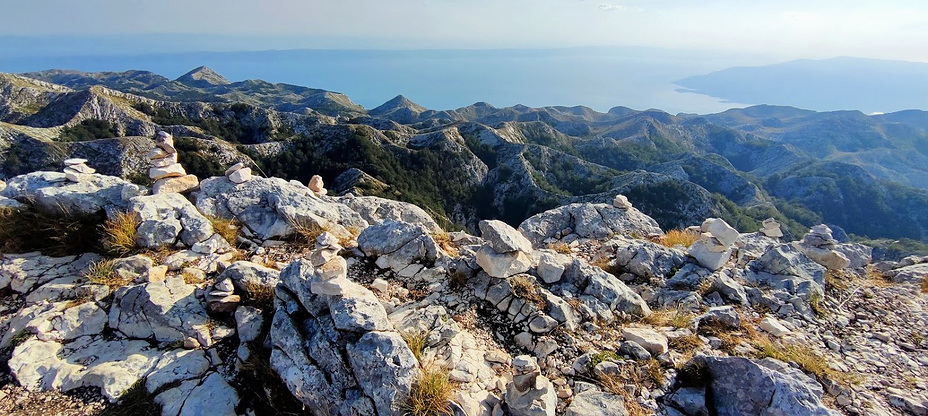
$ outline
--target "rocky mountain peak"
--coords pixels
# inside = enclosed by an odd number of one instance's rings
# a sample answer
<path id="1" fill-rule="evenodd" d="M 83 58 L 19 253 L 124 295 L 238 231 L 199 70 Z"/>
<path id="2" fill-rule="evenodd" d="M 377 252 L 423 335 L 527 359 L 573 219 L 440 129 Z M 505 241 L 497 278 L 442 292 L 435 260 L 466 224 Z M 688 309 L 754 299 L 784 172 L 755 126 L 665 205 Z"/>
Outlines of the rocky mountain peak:
<path id="1" fill-rule="evenodd" d="M 428 109 L 414 102 L 402 95 L 397 95 L 397 96 L 381 105 L 369 111 L 371 115 L 387 114 L 399 110 L 408 109 L 420 114 Z"/>
<path id="2" fill-rule="evenodd" d="M 210 68 L 205 66 L 201 66 L 196 68 L 176 79 L 176 81 L 187 85 L 201 88 L 206 87 L 231 84 L 231 82 Z"/>

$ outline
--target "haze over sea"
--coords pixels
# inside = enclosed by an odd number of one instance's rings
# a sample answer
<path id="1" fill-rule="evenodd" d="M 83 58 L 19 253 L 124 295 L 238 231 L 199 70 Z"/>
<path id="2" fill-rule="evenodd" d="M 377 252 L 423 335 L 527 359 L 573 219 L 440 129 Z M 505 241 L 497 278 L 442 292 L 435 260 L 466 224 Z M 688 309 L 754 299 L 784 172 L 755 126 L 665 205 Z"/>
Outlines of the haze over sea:
<path id="1" fill-rule="evenodd" d="M 565 105 L 586 105 L 602 112 L 618 105 L 640 110 L 656 108 L 669 112 L 709 113 L 747 105 L 725 102 L 703 95 L 679 92 L 672 81 L 758 60 L 742 55 L 629 47 L 585 47 L 557 49 L 439 50 L 321 50 L 317 49 L 130 54 L 127 50 L 106 54 L 69 54 L 64 50 L 33 53 L 23 49 L 0 56 L 0 72 L 29 72 L 55 68 L 88 71 L 118 71 L 136 69 L 151 71 L 169 78 L 175 78 L 198 66 L 206 65 L 232 81 L 259 79 L 342 92 L 366 108 L 373 108 L 400 94 L 424 106 L 434 109 L 451 109 L 485 101 L 497 107 L 519 104 L 530 106 Z M 71 51 L 83 52 L 82 48 L 74 47 Z M 12 47 L 1 48 L 5 53 Z"/>

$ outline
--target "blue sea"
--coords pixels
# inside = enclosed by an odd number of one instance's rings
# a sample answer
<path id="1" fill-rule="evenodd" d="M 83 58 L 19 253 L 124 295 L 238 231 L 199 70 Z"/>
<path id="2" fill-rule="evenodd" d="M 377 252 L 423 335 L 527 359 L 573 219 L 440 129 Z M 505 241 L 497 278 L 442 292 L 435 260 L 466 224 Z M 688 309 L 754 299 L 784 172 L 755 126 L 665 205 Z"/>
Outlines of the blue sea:
<path id="1" fill-rule="evenodd" d="M 534 107 L 552 105 L 586 105 L 602 112 L 618 105 L 641 110 L 654 108 L 673 113 L 711 113 L 746 104 L 724 102 L 708 96 L 683 92 L 672 82 L 686 77 L 720 70 L 741 62 L 737 56 L 689 51 L 685 52 L 633 47 L 591 47 L 563 49 L 456 50 L 318 50 L 310 49 L 255 51 L 195 52 L 133 54 L 126 51 L 111 54 L 56 51 L 46 56 L 39 52 L 0 55 L 0 72 L 16 73 L 49 69 L 72 69 L 84 71 L 120 71 L 133 69 L 148 70 L 170 78 L 175 78 L 201 65 L 206 65 L 230 80 L 261 79 L 341 92 L 366 108 L 373 108 L 400 94 L 430 109 L 453 109 L 479 102 L 486 102 L 499 107 L 520 104 Z"/>

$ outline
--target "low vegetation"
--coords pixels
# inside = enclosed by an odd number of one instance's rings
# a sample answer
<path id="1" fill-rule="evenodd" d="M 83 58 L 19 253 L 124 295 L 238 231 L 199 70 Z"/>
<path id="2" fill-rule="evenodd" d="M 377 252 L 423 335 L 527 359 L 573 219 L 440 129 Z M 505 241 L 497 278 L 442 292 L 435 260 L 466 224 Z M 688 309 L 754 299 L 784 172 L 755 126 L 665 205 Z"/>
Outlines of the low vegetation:
<path id="1" fill-rule="evenodd" d="M 563 242 L 559 241 L 548 245 L 548 249 L 550 249 L 562 254 L 568 254 L 572 253 L 570 246 Z"/>
<path id="2" fill-rule="evenodd" d="M 102 248 L 100 243 L 103 238 L 100 225 L 105 219 L 99 215 L 74 215 L 62 209 L 55 213 L 40 211 L 32 207 L 24 209 L 0 208 L 0 252 L 8 253 L 38 251 L 51 256 L 61 256 L 96 251 Z"/>
<path id="3" fill-rule="evenodd" d="M 265 310 L 269 310 L 273 309 L 275 294 L 275 287 L 270 285 L 255 283 L 257 282 L 247 282 L 245 285 L 245 291 L 247 303 L 255 307 Z"/>
<path id="4" fill-rule="evenodd" d="M 67 127 L 62 130 L 58 140 L 64 142 L 78 142 L 117 137 L 119 132 L 115 126 L 107 120 L 91 119 L 86 119 L 71 127 Z"/>
<path id="5" fill-rule="evenodd" d="M 669 326 L 679 329 L 684 328 L 689 328 L 696 316 L 679 308 L 670 308 L 668 309 L 661 309 L 653 310 L 652 313 L 643 319 L 644 322 L 652 326 L 664 327 Z"/>
<path id="6" fill-rule="evenodd" d="M 689 247 L 698 240 L 699 236 L 697 233 L 685 230 L 674 229 L 669 231 L 659 238 L 657 242 L 664 246 L 672 248 L 678 245 L 685 247 Z"/>
<path id="7" fill-rule="evenodd" d="M 450 235 L 446 232 L 432 233 L 431 236 L 436 243 L 444 251 L 451 257 L 459 257 L 459 248 L 452 241 Z"/>
<path id="8" fill-rule="evenodd" d="M 287 221 L 295 231 L 295 235 L 291 237 L 293 243 L 304 246 L 311 247 L 315 245 L 316 241 L 320 235 L 329 230 L 313 221 L 296 218 L 292 218 Z"/>
<path id="9" fill-rule="evenodd" d="M 453 390 L 453 385 L 446 370 L 433 366 L 425 366 L 418 380 L 413 384 L 408 397 L 403 406 L 404 414 L 408 416 L 427 416 L 452 415 L 450 404 Z"/>
<path id="10" fill-rule="evenodd" d="M 109 252 L 118 255 L 123 255 L 137 251 L 139 248 L 136 242 L 136 234 L 140 221 L 137 215 L 127 212 L 116 212 L 103 223 L 104 245 Z"/>
<path id="11" fill-rule="evenodd" d="M 238 244 L 238 240 L 241 230 L 241 223 L 234 219 L 227 219 L 219 217 L 207 216 L 215 232 L 225 239 L 228 243 L 234 247 Z"/>
<path id="12" fill-rule="evenodd" d="M 620 373 L 616 375 L 604 375 L 599 377 L 599 382 L 605 391 L 623 397 L 628 416 L 647 416 L 652 414 L 637 402 L 637 394 L 644 389 L 650 389 L 662 383 L 663 373 L 659 363 L 654 359 L 650 359 L 642 366 L 620 366 Z"/>
<path id="13" fill-rule="evenodd" d="M 422 365 L 424 351 L 425 349 L 428 336 L 428 331 L 413 330 L 412 331 L 408 331 L 402 334 L 402 337 L 405 341 L 415 357 Z"/>
<path id="14" fill-rule="evenodd" d="M 795 363 L 805 372 L 814 375 L 821 383 L 830 380 L 846 386 L 859 384 L 863 381 L 861 376 L 855 372 L 836 371 L 829 366 L 826 359 L 808 346 L 771 341 L 765 334 L 752 338 L 751 343 L 758 351 L 757 358 L 773 358 L 788 363 Z"/>
<path id="15" fill-rule="evenodd" d="M 539 309 L 543 309 L 545 306 L 545 301 L 538 292 L 536 282 L 531 277 L 525 276 L 516 276 L 509 279 L 510 288 L 513 295 L 524 300 L 535 304 Z"/>
<path id="16" fill-rule="evenodd" d="M 84 277 L 88 279 L 91 283 L 109 286 L 111 288 L 116 288 L 124 286 L 132 282 L 132 280 L 120 276 L 115 269 L 115 261 L 112 259 L 103 259 L 90 265 L 84 273 Z"/>

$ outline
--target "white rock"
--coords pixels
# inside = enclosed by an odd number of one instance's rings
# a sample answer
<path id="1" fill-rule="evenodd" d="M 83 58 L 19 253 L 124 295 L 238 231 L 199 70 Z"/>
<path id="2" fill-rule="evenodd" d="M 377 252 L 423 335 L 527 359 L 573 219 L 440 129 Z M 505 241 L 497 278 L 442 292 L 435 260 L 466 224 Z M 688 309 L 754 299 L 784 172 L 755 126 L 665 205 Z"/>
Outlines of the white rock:
<path id="1" fill-rule="evenodd" d="M 373 289 L 385 294 L 387 293 L 389 288 L 389 284 L 386 280 L 379 278 L 377 278 L 372 282 L 371 286 Z"/>
<path id="2" fill-rule="evenodd" d="M 228 179 L 234 183 L 239 184 L 247 182 L 252 179 L 252 173 L 251 169 L 246 167 L 246 168 L 239 169 L 228 175 Z"/>
<path id="3" fill-rule="evenodd" d="M 325 190 L 323 181 L 322 177 L 318 175 L 314 175 L 310 180 L 308 184 L 308 188 L 317 194 L 321 193 Z"/>
<path id="4" fill-rule="evenodd" d="M 245 164 L 242 162 L 238 162 L 230 167 L 225 171 L 224 175 L 227 176 L 231 175 L 232 173 L 241 169 L 245 168 Z"/>
<path id="5" fill-rule="evenodd" d="M 613 203 L 613 207 L 620 209 L 627 209 L 632 208 L 632 204 L 628 200 L 626 196 L 619 194 L 614 198 Z"/>
<path id="6" fill-rule="evenodd" d="M 154 167 L 149 170 L 149 178 L 156 180 L 171 177 L 181 177 L 187 174 L 183 167 L 178 163 L 177 163 L 164 167 Z"/>
<path id="7" fill-rule="evenodd" d="M 87 159 L 77 158 L 68 158 L 70 159 L 65 159 L 63 163 L 64 163 L 65 166 L 80 165 L 87 163 L 88 161 Z"/>
<path id="8" fill-rule="evenodd" d="M 560 281 L 566 268 L 566 264 L 570 261 L 568 257 L 557 253 L 550 253 L 546 252 L 540 254 L 537 269 L 539 277 L 546 283 L 551 284 Z"/>
<path id="9" fill-rule="evenodd" d="M 488 246 L 484 246 L 477 252 L 476 259 L 478 265 L 492 277 L 500 278 L 504 278 L 528 271 L 531 266 L 531 257 L 520 251 L 502 254 L 498 253 Z"/>
<path id="10" fill-rule="evenodd" d="M 148 152 L 146 156 L 149 160 L 165 158 L 172 154 L 159 147 L 155 147 Z"/>
<path id="11" fill-rule="evenodd" d="M 694 258 L 701 266 L 714 271 L 720 269 L 730 258 L 732 253 L 732 249 L 727 249 L 723 252 L 717 252 L 711 249 L 716 246 L 708 242 L 707 239 L 701 239 L 696 242 L 688 249 L 687 254 Z"/>
<path id="12" fill-rule="evenodd" d="M 668 350 L 668 341 L 665 336 L 653 330 L 645 328 L 623 328 L 623 335 L 625 340 L 632 341 L 640 345 L 650 352 L 653 356 L 657 356 L 667 352 Z"/>
<path id="13" fill-rule="evenodd" d="M 199 185 L 199 180 L 195 175 L 189 174 L 188 175 L 177 177 L 170 177 L 157 180 L 152 187 L 152 194 L 171 193 L 182 193 L 197 188 Z"/>
<path id="14" fill-rule="evenodd" d="M 787 328 L 775 318 L 771 317 L 766 317 L 760 321 L 759 327 L 764 331 L 767 332 L 776 337 L 781 337 L 791 332 L 788 328 Z"/>
<path id="15" fill-rule="evenodd" d="M 166 167 L 178 162 L 178 157 L 177 153 L 172 153 L 160 158 L 155 158 L 149 159 L 153 167 Z"/>
<path id="16" fill-rule="evenodd" d="M 723 220 L 719 218 L 709 218 L 703 222 L 701 227 L 702 231 L 712 234 L 713 237 L 717 238 L 722 245 L 729 247 L 735 243 L 740 235 L 738 231 Z"/>

